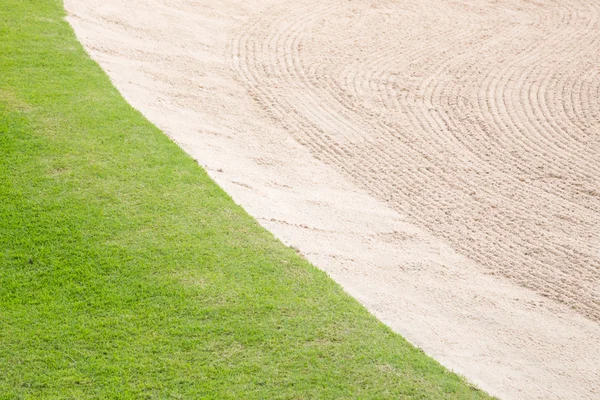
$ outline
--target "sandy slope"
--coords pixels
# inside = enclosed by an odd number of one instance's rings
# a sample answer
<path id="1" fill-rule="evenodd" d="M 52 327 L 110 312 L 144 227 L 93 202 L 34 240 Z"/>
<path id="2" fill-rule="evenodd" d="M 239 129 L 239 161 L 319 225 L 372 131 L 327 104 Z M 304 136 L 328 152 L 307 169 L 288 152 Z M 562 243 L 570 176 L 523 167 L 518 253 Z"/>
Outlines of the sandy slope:
<path id="1" fill-rule="evenodd" d="M 207 168 L 212 177 L 265 226 L 327 272 L 378 317 L 447 366 L 502 398 L 600 398 L 600 3 L 593 1 L 477 0 L 473 1 L 259 0 L 65 0 L 65 4 L 80 40 L 110 75 L 125 97 Z"/>

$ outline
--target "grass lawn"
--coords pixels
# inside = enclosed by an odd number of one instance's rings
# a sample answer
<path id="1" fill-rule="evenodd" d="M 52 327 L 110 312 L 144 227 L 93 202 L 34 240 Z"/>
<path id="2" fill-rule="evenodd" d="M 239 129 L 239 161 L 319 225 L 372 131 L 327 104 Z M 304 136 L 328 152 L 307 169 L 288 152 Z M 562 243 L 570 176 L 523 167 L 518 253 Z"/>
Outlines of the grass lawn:
<path id="1" fill-rule="evenodd" d="M 57 0 L 2 0 L 0 11 L 0 399 L 66 399 L 321 398 L 489 398 L 448 371 L 379 322 L 329 278 L 265 231 L 224 193 L 195 162 L 121 98 L 101 69 L 87 57 L 64 18 L 62 3 Z"/>

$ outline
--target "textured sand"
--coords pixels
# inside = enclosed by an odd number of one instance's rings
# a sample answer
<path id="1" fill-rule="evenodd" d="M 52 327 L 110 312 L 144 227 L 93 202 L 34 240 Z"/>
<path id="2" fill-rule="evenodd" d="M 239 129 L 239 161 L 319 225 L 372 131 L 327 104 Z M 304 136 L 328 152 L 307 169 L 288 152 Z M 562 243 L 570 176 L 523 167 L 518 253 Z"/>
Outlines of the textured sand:
<path id="1" fill-rule="evenodd" d="M 258 221 L 329 274 L 379 318 L 448 367 L 464 375 L 483 388 L 506 399 L 600 399 L 600 2 L 569 0 L 434 1 L 298 0 L 65 0 L 69 19 L 89 53 L 105 68 L 125 98 L 198 160 L 218 183 Z"/>

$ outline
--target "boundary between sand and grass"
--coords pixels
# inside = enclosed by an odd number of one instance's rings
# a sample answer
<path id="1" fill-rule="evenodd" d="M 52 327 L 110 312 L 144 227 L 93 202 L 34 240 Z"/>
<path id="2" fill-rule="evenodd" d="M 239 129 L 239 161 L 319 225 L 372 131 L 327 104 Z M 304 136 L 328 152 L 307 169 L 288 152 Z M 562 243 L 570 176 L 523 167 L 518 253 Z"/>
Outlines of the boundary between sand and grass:
<path id="1" fill-rule="evenodd" d="M 193 160 L 123 100 L 101 69 L 86 55 L 64 18 L 61 1 L 6 0 L 0 10 L 0 398 L 457 398 L 488 398 L 485 394 L 447 370 L 384 326 L 326 276 L 264 230 L 226 195 Z"/>

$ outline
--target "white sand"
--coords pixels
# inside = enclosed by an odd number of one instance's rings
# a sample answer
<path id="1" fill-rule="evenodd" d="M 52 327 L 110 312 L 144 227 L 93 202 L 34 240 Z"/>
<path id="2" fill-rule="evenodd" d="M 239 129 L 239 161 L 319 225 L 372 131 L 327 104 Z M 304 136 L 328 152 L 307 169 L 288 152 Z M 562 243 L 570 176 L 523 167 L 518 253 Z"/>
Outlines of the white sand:
<path id="1" fill-rule="evenodd" d="M 258 221 L 286 243 L 296 246 L 311 262 L 328 273 L 381 320 L 441 362 L 489 392 L 506 399 L 600 399 L 600 75 L 600 3 L 592 1 L 474 0 L 470 1 L 264 0 L 65 0 L 65 4 L 80 41 L 107 72 L 126 99 L 199 161 L 222 187 Z"/>

